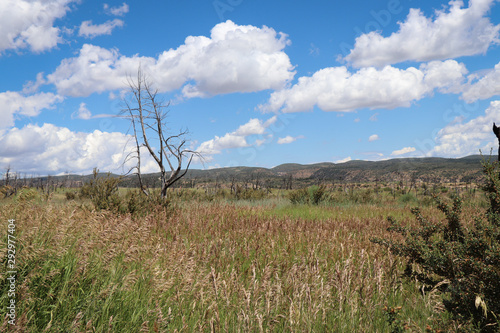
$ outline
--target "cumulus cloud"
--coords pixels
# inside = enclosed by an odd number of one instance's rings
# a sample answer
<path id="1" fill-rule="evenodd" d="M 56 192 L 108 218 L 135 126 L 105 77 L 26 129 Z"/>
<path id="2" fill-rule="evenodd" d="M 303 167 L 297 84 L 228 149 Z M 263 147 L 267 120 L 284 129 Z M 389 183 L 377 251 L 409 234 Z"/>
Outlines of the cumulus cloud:
<path id="1" fill-rule="evenodd" d="M 487 71 L 484 75 L 474 74 L 469 76 L 469 81 L 463 88 L 462 98 L 468 102 L 473 102 L 479 99 L 486 99 L 496 95 L 500 95 L 500 62 L 491 70 Z"/>
<path id="2" fill-rule="evenodd" d="M 90 173 L 93 168 L 97 167 L 102 171 L 122 172 L 121 168 L 127 154 L 131 147 L 131 137 L 122 133 L 108 133 L 97 130 L 91 133 L 75 132 L 63 127 L 58 127 L 51 124 L 45 124 L 42 126 L 28 125 L 22 128 L 12 128 L 0 135 L 0 165 L 11 165 L 14 171 L 31 172 L 41 174 L 56 174 L 68 171 L 75 173 Z"/>
<path id="3" fill-rule="evenodd" d="M 376 141 L 380 139 L 379 135 L 375 134 L 374 134 L 370 136 L 368 140 L 370 142 Z"/>
<path id="4" fill-rule="evenodd" d="M 122 20 L 118 19 L 113 19 L 115 20 L 110 20 L 105 22 L 105 23 L 94 25 L 91 20 L 85 21 L 82 22 L 79 29 L 79 35 L 88 38 L 93 38 L 97 36 L 104 35 L 111 35 L 113 29 L 117 27 L 121 27 L 125 24 Z"/>
<path id="5" fill-rule="evenodd" d="M 135 147 L 131 136 L 117 132 L 104 132 L 97 130 L 90 133 L 72 131 L 64 127 L 59 127 L 51 124 L 35 125 L 30 124 L 22 128 L 15 127 L 3 132 L 0 136 L 0 165 L 11 165 L 13 171 L 40 174 L 58 174 L 66 172 L 81 174 L 89 174 L 95 166 L 103 172 L 123 173 L 128 171 L 136 161 L 130 160 L 124 164 L 127 156 Z M 144 150 L 141 169 L 143 173 L 158 172 L 159 170 L 153 159 Z"/>
<path id="6" fill-rule="evenodd" d="M 489 153 L 490 148 L 498 145 L 492 139 L 492 124 L 500 119 L 500 101 L 492 101 L 489 107 L 485 110 L 485 114 L 476 118 L 465 122 L 464 118 L 458 118 L 449 125 L 439 131 L 436 138 L 436 146 L 426 155 L 435 156 L 460 157 L 473 154 L 478 154 L 480 148 L 484 153 Z"/>
<path id="7" fill-rule="evenodd" d="M 17 92 L 8 91 L 0 93 L 0 129 L 13 126 L 16 116 L 21 116 L 34 117 L 40 114 L 43 109 L 49 109 L 53 108 L 55 104 L 64 100 L 61 96 L 50 93 L 40 93 L 27 96 Z"/>
<path id="8" fill-rule="evenodd" d="M 268 122 L 263 123 L 262 121 L 256 118 L 252 118 L 254 119 L 250 119 L 250 121 L 245 124 L 240 126 L 234 133 L 235 135 L 242 136 L 247 136 L 257 134 L 263 134 L 270 123 Z M 272 122 L 276 121 L 276 117 L 272 117 L 271 123 Z"/>
<path id="9" fill-rule="evenodd" d="M 407 154 L 416 151 L 416 148 L 412 147 L 405 147 L 399 150 L 396 150 L 391 153 L 392 156 L 397 156 Z"/>
<path id="10" fill-rule="evenodd" d="M 361 35 L 356 39 L 354 49 L 344 58 L 355 67 L 378 66 L 383 66 L 409 60 L 420 61 L 440 60 L 486 53 L 490 45 L 499 43 L 499 35 L 500 25 L 493 25 L 486 16 L 495 1 L 491 0 L 469 0 L 469 8 L 462 8 L 464 2 L 460 0 L 449 2 L 449 10 L 436 10 L 434 19 L 426 17 L 419 9 L 411 9 L 405 21 L 399 24 L 399 30 L 388 37 L 383 37 L 379 31 Z"/>
<path id="11" fill-rule="evenodd" d="M 54 73 L 48 75 L 48 82 L 54 84 L 60 94 L 71 96 L 88 96 L 92 93 L 127 88 L 127 77 L 136 73 L 140 63 L 144 72 L 149 75 L 161 93 L 181 89 L 184 97 L 188 98 L 240 92 L 254 92 L 269 89 L 280 89 L 294 77 L 294 71 L 289 58 L 283 50 L 289 43 L 287 36 L 265 26 L 261 28 L 237 25 L 230 20 L 216 25 L 212 30 L 210 38 L 203 36 L 188 36 L 184 44 L 175 49 L 171 49 L 160 54 L 158 58 L 133 56 L 127 57 L 119 54 L 118 50 L 110 50 L 87 44 L 83 45 L 77 57 L 63 60 Z"/>
<path id="12" fill-rule="evenodd" d="M 241 125 L 237 130 L 226 134 L 222 137 L 216 136 L 212 139 L 201 143 L 196 150 L 202 154 L 208 162 L 211 160 L 211 155 L 220 154 L 222 150 L 229 149 L 246 147 L 250 146 L 246 138 L 252 135 L 264 135 L 267 128 L 276 122 L 278 116 L 274 116 L 266 121 L 254 118 L 249 120 L 246 124 Z M 258 146 L 262 145 L 265 141 L 261 139 L 257 139 L 254 144 Z"/>
<path id="13" fill-rule="evenodd" d="M 287 135 L 289 136 L 287 136 L 283 138 L 279 138 L 277 141 L 278 144 L 288 144 L 293 142 L 299 139 L 301 139 L 305 137 L 301 135 L 300 136 L 294 137 Z"/>
<path id="14" fill-rule="evenodd" d="M 363 68 L 354 73 L 349 72 L 345 66 L 327 68 L 319 70 L 310 77 L 302 77 L 298 79 L 298 83 L 289 88 L 278 91 L 272 93 L 266 105 L 259 106 L 263 110 L 272 111 L 295 112 L 311 110 L 315 105 L 325 111 L 340 111 L 347 112 L 362 108 L 379 109 L 385 108 L 408 107 L 411 103 L 433 93 L 435 89 L 445 92 L 457 90 L 462 82 L 467 71 L 464 65 L 453 60 L 448 60 L 443 62 L 437 61 L 421 64 L 419 68 L 411 67 L 404 69 L 387 66 L 382 69 L 377 69 L 373 67 Z"/>
<path id="15" fill-rule="evenodd" d="M 117 16 L 123 16 L 127 13 L 129 12 L 129 8 L 128 4 L 124 3 L 120 6 L 115 7 L 111 7 L 107 4 L 105 3 L 103 6 L 104 9 L 107 14 Z"/>
<path id="16" fill-rule="evenodd" d="M 54 21 L 65 16 L 69 9 L 68 5 L 75 0 L 1 0 L 0 5 L 0 52 L 7 50 L 17 50 L 29 48 L 33 52 L 41 52 L 52 48 L 62 41 L 61 33 L 61 29 L 54 26 Z"/>
<path id="17" fill-rule="evenodd" d="M 88 44 L 84 44 L 80 50 L 79 56 L 75 58 L 64 59 L 54 72 L 47 76 L 47 82 L 55 85 L 59 93 L 66 96 L 78 97 L 87 96 L 95 92 L 99 93 L 111 90 L 123 89 L 127 87 L 127 80 L 128 76 L 137 71 L 140 64 L 150 64 L 154 61 L 149 58 L 142 58 L 137 56 L 129 57 L 120 56 L 117 50 L 111 50 Z"/>

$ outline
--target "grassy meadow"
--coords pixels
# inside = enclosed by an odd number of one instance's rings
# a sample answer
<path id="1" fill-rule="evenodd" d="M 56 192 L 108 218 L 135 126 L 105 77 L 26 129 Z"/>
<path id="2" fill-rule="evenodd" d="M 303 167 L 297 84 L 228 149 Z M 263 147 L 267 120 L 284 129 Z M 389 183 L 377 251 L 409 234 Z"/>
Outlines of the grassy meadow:
<path id="1" fill-rule="evenodd" d="M 9 324 L 6 307 L 9 301 L 7 274 L 1 274 L 1 331 L 20 332 L 402 332 L 436 332 L 444 327 L 452 332 L 456 328 L 443 309 L 441 297 L 435 290 L 424 290 L 418 282 L 402 279 L 404 263 L 385 248 L 371 242 L 370 237 L 392 238 L 397 236 L 387 231 L 389 214 L 404 223 L 416 223 L 409 207 L 420 206 L 424 215 L 437 222 L 442 221 L 444 215 L 434 207 L 428 195 L 405 195 L 359 189 L 359 193 L 327 192 L 328 199 L 316 205 L 304 203 L 292 204 L 284 190 L 260 197 L 236 200 L 226 195 L 208 195 L 196 190 L 173 190 L 167 210 L 161 207 L 133 213 L 113 210 L 96 210 L 88 199 L 64 195 L 68 190 L 59 190 L 45 197 L 34 190 L 23 190 L 13 197 L 0 200 L 0 247 L 2 252 L 3 270 L 7 271 L 7 221 L 15 218 L 16 302 L 15 325 Z M 481 192 L 464 195 L 464 213 L 467 219 L 484 212 L 485 200 Z M 120 197 L 126 197 L 129 190 L 120 189 Z"/>

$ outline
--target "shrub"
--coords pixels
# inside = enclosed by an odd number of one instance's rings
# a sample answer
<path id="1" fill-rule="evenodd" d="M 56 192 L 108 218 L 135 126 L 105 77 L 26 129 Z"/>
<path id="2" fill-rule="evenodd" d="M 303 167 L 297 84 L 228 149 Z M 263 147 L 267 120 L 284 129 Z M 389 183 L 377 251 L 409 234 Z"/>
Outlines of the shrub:
<path id="1" fill-rule="evenodd" d="M 246 190 L 241 190 L 236 192 L 235 197 L 236 199 L 251 200 L 259 200 L 264 199 L 267 195 L 266 191 L 262 189 L 244 189 Z"/>
<path id="2" fill-rule="evenodd" d="M 418 279 L 426 285 L 432 287 L 440 286 L 445 307 L 466 330 L 478 329 L 482 332 L 499 332 L 500 308 L 500 184 L 498 163 L 483 162 L 483 168 L 487 178 L 486 192 L 490 201 L 490 206 L 485 216 L 478 217 L 471 223 L 464 225 L 461 220 L 461 199 L 455 195 L 452 205 L 446 204 L 436 197 L 437 207 L 445 214 L 446 222 L 439 224 L 432 223 L 424 218 L 418 208 L 411 209 L 418 223 L 418 227 L 414 228 L 403 226 L 389 217 L 390 226 L 388 230 L 402 235 L 404 239 L 402 243 L 390 240 L 372 239 L 372 241 L 388 247 L 392 253 L 407 259 L 405 276 Z"/>
<path id="3" fill-rule="evenodd" d="M 409 204 L 414 203 L 418 200 L 416 198 L 413 194 L 409 193 L 408 193 L 401 195 L 398 200 L 401 204 Z"/>
<path id="4" fill-rule="evenodd" d="M 386 316 L 388 322 L 391 329 L 391 333 L 403 333 L 404 331 L 403 323 L 400 317 L 399 311 L 400 311 L 402 307 L 389 307 L 385 306 L 384 309 Z"/>
<path id="5" fill-rule="evenodd" d="M 325 190 L 326 190 L 325 186 L 321 185 L 322 186 L 316 186 L 316 185 L 308 188 L 310 202 L 315 205 L 317 205 L 325 199 Z"/>
<path id="6" fill-rule="evenodd" d="M 306 204 L 309 202 L 308 197 L 308 192 L 306 188 L 303 188 L 299 189 L 293 190 L 288 193 L 288 197 L 291 203 L 294 204 Z"/>
<path id="7" fill-rule="evenodd" d="M 120 204 L 120 199 L 118 193 L 118 184 L 121 180 L 121 177 L 113 178 L 109 173 L 104 177 L 98 177 L 98 168 L 94 168 L 93 173 L 93 178 L 80 189 L 80 196 L 83 197 L 90 198 L 96 210 L 118 209 Z"/>
<path id="8" fill-rule="evenodd" d="M 325 194 L 326 189 L 324 185 L 319 186 L 315 185 L 308 188 L 303 188 L 291 191 L 288 195 L 289 200 L 293 204 L 312 204 L 317 205 L 326 199 L 327 197 Z"/>
<path id="9" fill-rule="evenodd" d="M 70 200 L 74 200 L 76 197 L 76 193 L 72 191 L 69 191 L 65 193 L 65 196 L 68 201 Z"/>
<path id="10" fill-rule="evenodd" d="M 170 201 L 166 198 L 162 198 L 159 191 L 150 191 L 148 196 L 137 190 L 138 191 L 132 191 L 127 194 L 126 201 L 126 211 L 138 215 L 144 215 L 158 209 L 168 209 Z"/>

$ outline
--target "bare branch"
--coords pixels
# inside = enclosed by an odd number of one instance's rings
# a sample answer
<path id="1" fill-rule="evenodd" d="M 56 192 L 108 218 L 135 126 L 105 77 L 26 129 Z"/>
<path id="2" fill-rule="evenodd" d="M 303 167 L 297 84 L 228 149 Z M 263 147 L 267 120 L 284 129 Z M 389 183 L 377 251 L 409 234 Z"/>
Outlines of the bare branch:
<path id="1" fill-rule="evenodd" d="M 136 166 L 131 169 L 136 169 L 141 188 L 145 194 L 148 194 L 143 184 L 141 172 L 141 147 L 145 147 L 160 168 L 161 190 L 161 195 L 164 197 L 168 188 L 176 182 L 186 174 L 195 155 L 202 159 L 202 157 L 200 153 L 184 148 L 188 142 L 185 137 L 188 135 L 188 130 L 181 131 L 177 134 L 166 136 L 167 129 L 165 123 L 168 113 L 167 109 L 170 104 L 162 102 L 158 96 L 158 92 L 148 80 L 139 67 L 135 81 L 130 76 L 127 80 L 133 98 L 131 102 L 125 101 L 126 108 L 122 111 L 131 122 L 131 126 L 134 136 L 136 149 L 126 157 L 126 161 L 135 157 L 137 160 Z M 189 160 L 184 171 L 182 172 L 182 162 L 186 158 Z M 159 146 L 156 153 L 154 149 L 152 142 L 158 142 Z M 165 168 L 165 160 L 171 170 L 168 173 Z"/>

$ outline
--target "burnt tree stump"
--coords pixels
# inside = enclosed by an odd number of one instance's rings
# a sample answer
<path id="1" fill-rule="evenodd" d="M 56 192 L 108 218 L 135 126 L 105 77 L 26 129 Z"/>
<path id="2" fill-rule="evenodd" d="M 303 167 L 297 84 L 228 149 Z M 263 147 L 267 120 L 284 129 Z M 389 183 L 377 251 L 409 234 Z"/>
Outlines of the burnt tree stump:
<path id="1" fill-rule="evenodd" d="M 500 128 L 495 125 L 497 124 L 493 123 L 493 131 L 497 138 L 499 142 L 498 156 L 497 157 L 499 162 L 500 160 Z"/>

